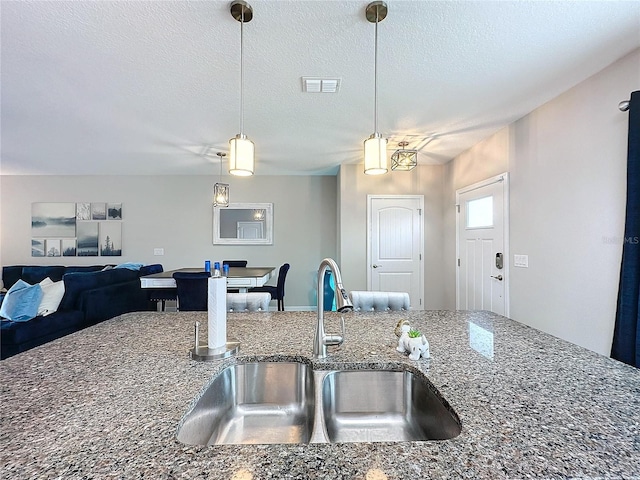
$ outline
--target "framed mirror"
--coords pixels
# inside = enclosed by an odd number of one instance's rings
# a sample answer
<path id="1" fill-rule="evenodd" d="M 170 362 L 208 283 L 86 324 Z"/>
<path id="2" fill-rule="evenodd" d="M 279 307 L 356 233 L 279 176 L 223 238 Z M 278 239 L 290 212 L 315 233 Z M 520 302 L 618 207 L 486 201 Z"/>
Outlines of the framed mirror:
<path id="1" fill-rule="evenodd" d="M 227 207 L 213 207 L 213 244 L 242 245 L 271 245 L 273 241 L 273 203 L 232 203 Z"/>

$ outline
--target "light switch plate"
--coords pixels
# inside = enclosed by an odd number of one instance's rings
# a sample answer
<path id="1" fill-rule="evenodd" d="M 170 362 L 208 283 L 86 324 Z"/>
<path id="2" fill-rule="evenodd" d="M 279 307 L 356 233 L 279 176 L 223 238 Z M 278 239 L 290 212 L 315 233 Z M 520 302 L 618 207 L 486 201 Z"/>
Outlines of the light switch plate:
<path id="1" fill-rule="evenodd" d="M 514 254 L 514 267 L 521 267 L 528 268 L 528 255 L 526 255 Z"/>
<path id="2" fill-rule="evenodd" d="M 154 256 L 163 256 L 164 254 L 164 249 L 162 248 L 154 248 Z"/>

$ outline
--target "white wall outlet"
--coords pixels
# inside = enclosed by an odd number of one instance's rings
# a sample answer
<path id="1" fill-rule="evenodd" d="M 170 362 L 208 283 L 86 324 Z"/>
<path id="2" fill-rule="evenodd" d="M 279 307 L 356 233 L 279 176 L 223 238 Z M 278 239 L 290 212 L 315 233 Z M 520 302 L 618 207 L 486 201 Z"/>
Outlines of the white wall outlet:
<path id="1" fill-rule="evenodd" d="M 514 267 L 521 267 L 528 268 L 528 255 L 524 255 L 514 254 Z"/>
<path id="2" fill-rule="evenodd" d="M 162 248 L 154 248 L 154 256 L 163 256 L 164 254 L 164 249 Z"/>

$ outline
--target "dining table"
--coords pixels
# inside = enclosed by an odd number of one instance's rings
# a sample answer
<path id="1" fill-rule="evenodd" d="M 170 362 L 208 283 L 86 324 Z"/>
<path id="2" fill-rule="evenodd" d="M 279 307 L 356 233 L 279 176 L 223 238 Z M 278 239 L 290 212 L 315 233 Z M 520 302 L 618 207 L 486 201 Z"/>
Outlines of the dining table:
<path id="1" fill-rule="evenodd" d="M 230 267 L 227 276 L 227 288 L 237 290 L 241 293 L 246 293 L 249 288 L 260 287 L 266 284 L 273 275 L 275 271 L 275 267 Z M 173 274 L 177 272 L 205 272 L 204 268 L 181 268 L 144 276 L 140 277 L 141 284 L 141 288 L 146 289 L 176 289 L 176 283 Z"/>

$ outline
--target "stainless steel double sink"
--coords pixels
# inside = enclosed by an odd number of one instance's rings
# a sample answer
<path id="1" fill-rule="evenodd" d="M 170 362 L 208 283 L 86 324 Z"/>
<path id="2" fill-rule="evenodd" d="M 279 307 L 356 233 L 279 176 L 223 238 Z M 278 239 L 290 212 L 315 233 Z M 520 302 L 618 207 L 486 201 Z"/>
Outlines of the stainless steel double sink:
<path id="1" fill-rule="evenodd" d="M 239 363 L 229 366 L 216 375 L 180 422 L 177 438 L 180 442 L 193 445 L 311 443 L 380 442 L 443 440 L 455 437 L 461 432 L 461 423 L 456 413 L 424 375 L 407 371 L 375 370 L 315 370 L 308 364 L 300 362 L 265 362 Z"/>

